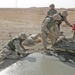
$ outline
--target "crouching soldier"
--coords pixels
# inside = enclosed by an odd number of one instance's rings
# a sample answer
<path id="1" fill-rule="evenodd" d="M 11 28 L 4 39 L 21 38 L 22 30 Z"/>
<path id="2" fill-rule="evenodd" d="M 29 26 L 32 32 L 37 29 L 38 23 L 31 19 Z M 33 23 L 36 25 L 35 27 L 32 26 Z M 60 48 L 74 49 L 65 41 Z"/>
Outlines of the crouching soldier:
<path id="1" fill-rule="evenodd" d="M 41 37 L 41 33 L 36 33 L 38 34 L 30 34 L 27 38 L 27 40 L 23 42 L 23 45 L 28 46 L 33 46 L 37 43 L 40 43 L 42 41 Z"/>
<path id="2" fill-rule="evenodd" d="M 53 46 L 56 41 L 58 37 L 59 32 L 58 27 L 58 25 L 56 25 L 56 21 L 62 20 L 61 19 L 61 18 L 59 14 L 55 14 L 55 16 L 54 14 L 52 18 L 51 16 L 46 18 L 42 25 L 41 29 L 42 33 L 42 42 L 45 50 L 47 50 L 47 36 L 50 35 L 51 42 L 52 46 Z"/>
<path id="3" fill-rule="evenodd" d="M 41 41 L 41 33 L 36 33 L 38 34 L 32 34 L 27 38 L 29 39 L 33 39 L 35 43 L 40 43 Z"/>
<path id="4" fill-rule="evenodd" d="M 23 56 L 29 53 L 26 53 L 26 50 L 22 44 L 23 41 L 27 39 L 27 36 L 25 34 L 21 34 L 19 37 L 15 38 L 8 42 L 6 46 L 4 48 L 0 55 L 0 61 L 1 61 L 6 58 L 15 59 L 16 59 L 23 55 Z"/>
<path id="5" fill-rule="evenodd" d="M 61 16 L 61 21 L 60 19 L 57 23 L 59 29 L 60 31 L 60 26 L 62 22 L 65 22 L 68 26 L 73 27 L 68 21 L 67 19 L 68 13 L 66 10 L 64 10 L 58 14 Z"/>

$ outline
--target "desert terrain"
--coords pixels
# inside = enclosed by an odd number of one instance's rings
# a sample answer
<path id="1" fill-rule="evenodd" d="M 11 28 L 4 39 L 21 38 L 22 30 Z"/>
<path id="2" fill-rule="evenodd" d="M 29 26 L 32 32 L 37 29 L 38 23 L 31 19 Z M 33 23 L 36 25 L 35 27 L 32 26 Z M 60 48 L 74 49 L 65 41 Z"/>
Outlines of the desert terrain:
<path id="1" fill-rule="evenodd" d="M 35 8 L 27 8 L 21 9 L 23 8 L 13 9 L 14 8 L 10 9 L 4 9 L 0 8 L 0 51 L 4 49 L 3 48 L 7 42 L 16 36 L 17 36 L 22 33 L 26 33 L 28 37 L 29 34 L 33 34 L 41 32 L 41 26 L 42 22 L 44 19 L 48 10 L 50 9 L 48 8 L 37 8 L 33 7 Z M 71 38 L 73 34 L 72 29 L 72 28 L 68 26 L 63 22 L 61 26 L 61 31 L 63 31 L 65 36 L 69 38 L 70 36 Z M 67 10 L 69 14 L 67 18 L 69 22 L 73 25 L 75 22 L 75 9 L 65 9 Z M 43 51 L 42 47 L 43 49 L 42 43 L 37 43 L 39 44 L 34 45 L 36 46 L 28 47 L 30 50 L 39 51 Z M 2 66 L 0 64 L 0 69 L 2 69 L 6 67 L 8 63 L 9 62 L 5 62 Z M 62 7 L 61 9 L 57 9 L 58 12 L 62 11 L 63 10 L 64 10 Z M 11 61 L 10 61 L 9 64 L 13 62 Z M 5 66 L 5 67 L 3 66 L 4 64 Z"/>
<path id="2" fill-rule="evenodd" d="M 50 9 L 46 7 L 44 8 L 38 8 L 34 7 L 32 8 L 27 8 L 23 9 L 25 8 L 21 9 L 20 8 L 16 9 L 12 8 L 13 9 L 8 8 L 10 9 L 2 9 L 1 7 L 0 12 L 0 50 L 2 50 L 5 44 L 14 37 L 19 35 L 21 33 L 23 33 L 21 32 L 28 34 L 26 35 L 33 34 L 41 32 L 41 26 L 42 22 L 44 19 L 48 10 Z M 71 38 L 73 33 L 71 32 L 72 30 L 73 29 L 69 27 L 64 23 L 62 23 L 61 29 L 67 37 L 70 36 Z M 75 23 L 75 9 L 66 9 L 67 10 L 69 14 L 67 18 L 68 20 L 71 24 Z M 58 12 L 62 11 L 63 9 L 64 11 L 64 8 L 60 8 L 62 9 L 57 9 Z M 35 49 L 37 49 L 39 45 L 37 45 L 36 44 Z M 42 48 L 42 45 L 41 46 Z"/>
<path id="3" fill-rule="evenodd" d="M 32 34 L 38 33 L 41 32 L 41 26 L 42 22 L 44 19 L 48 10 L 50 9 L 48 8 L 28 8 L 24 9 L 0 9 L 0 50 L 2 50 L 2 49 L 6 43 L 14 37 L 19 35 L 21 33 L 26 33 L 27 35 Z M 69 14 L 67 18 L 68 20 L 71 24 L 75 23 L 75 16 L 74 18 L 75 14 L 75 10 L 73 9 L 65 9 L 67 10 Z M 66 33 L 63 33 L 67 35 L 65 36 L 70 36 L 71 33 L 72 35 L 71 29 L 72 28 L 68 27 L 64 22 L 61 27 L 61 30 Z M 57 9 L 58 11 L 59 12 L 63 10 L 64 9 Z M 38 48 L 38 44 L 35 48 L 37 49 Z"/>

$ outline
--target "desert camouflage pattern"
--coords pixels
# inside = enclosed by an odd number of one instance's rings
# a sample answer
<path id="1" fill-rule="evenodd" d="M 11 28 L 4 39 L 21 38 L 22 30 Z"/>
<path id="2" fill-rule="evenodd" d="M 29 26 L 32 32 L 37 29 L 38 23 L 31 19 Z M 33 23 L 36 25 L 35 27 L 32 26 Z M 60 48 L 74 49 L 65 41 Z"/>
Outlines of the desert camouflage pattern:
<path id="1" fill-rule="evenodd" d="M 47 36 L 50 35 L 51 42 L 52 46 L 56 41 L 58 37 L 59 31 L 58 27 L 55 23 L 55 21 L 52 22 L 50 21 L 51 20 L 50 18 L 46 18 L 46 19 L 43 24 L 41 29 L 42 33 L 42 41 L 44 48 L 47 48 Z M 46 27 L 49 25 L 47 24 L 50 24 L 50 27 Z M 48 23 L 50 22 L 52 23 Z"/>
<path id="2" fill-rule="evenodd" d="M 15 50 L 11 50 L 9 46 L 7 45 L 4 47 L 0 55 L 0 61 L 1 61 L 6 58 L 15 59 L 19 58 L 21 54 L 22 55 L 25 55 L 26 54 L 22 46 L 23 45 L 21 45 L 19 40 L 15 40 L 13 43 L 16 49 Z"/>
<path id="3" fill-rule="evenodd" d="M 52 9 L 47 12 L 47 16 L 54 16 L 52 15 L 57 14 L 57 11 L 55 9 Z"/>

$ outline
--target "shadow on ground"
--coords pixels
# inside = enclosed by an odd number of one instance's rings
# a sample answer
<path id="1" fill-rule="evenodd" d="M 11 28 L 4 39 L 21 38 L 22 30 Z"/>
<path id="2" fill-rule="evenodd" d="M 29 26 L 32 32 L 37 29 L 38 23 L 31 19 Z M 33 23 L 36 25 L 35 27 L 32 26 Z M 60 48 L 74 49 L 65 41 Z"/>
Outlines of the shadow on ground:
<path id="1" fill-rule="evenodd" d="M 36 62 L 38 59 L 35 58 L 37 57 L 28 57 L 30 56 L 26 57 L 25 59 L 25 57 L 14 60 L 8 59 L 6 59 L 0 63 L 0 70 L 1 72 L 4 68 L 5 69 L 13 64 L 18 62 L 19 60 L 22 61 L 26 60 L 32 63 Z M 59 61 L 59 59 L 54 57 L 55 56 L 49 55 L 46 54 L 46 59 L 50 61 L 50 60 L 54 60 Z M 66 62 L 60 62 L 68 66 L 75 68 L 75 64 L 68 61 Z M 45 55 L 44 53 L 43 55 Z"/>

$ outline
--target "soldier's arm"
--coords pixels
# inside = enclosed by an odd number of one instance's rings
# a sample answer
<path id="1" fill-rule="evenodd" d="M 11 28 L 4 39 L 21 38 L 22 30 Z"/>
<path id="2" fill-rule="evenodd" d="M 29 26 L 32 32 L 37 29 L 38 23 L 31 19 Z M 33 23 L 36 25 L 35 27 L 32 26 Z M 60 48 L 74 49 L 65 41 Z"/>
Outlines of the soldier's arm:
<path id="1" fill-rule="evenodd" d="M 43 30 L 47 32 L 47 33 L 51 33 L 50 32 L 47 27 L 48 23 L 50 22 L 50 18 L 46 18 L 43 24 Z"/>
<path id="2" fill-rule="evenodd" d="M 64 21 L 68 26 L 72 27 L 72 26 L 68 21 L 67 19 L 64 19 Z"/>
<path id="3" fill-rule="evenodd" d="M 25 50 L 24 52 L 20 45 L 20 41 L 19 40 L 15 40 L 14 43 L 16 49 L 16 53 L 17 52 L 23 55 L 24 53 L 25 55 Z"/>
<path id="4" fill-rule="evenodd" d="M 20 44 L 22 45 L 20 45 L 22 49 L 22 50 L 26 51 L 26 49 L 22 43 Z"/>

